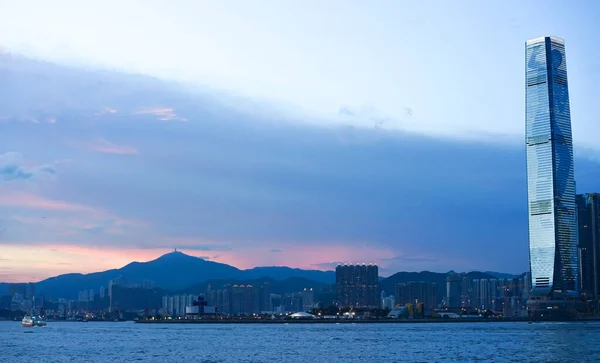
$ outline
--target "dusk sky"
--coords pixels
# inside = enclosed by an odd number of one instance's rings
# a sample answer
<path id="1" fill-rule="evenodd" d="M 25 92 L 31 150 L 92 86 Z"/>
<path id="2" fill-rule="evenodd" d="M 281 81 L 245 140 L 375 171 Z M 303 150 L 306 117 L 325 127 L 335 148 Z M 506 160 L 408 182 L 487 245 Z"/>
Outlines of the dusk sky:
<path id="1" fill-rule="evenodd" d="M 120 267 L 132 261 L 148 261 L 176 248 L 186 253 L 244 268 L 275 265 L 328 270 L 340 262 L 378 262 L 383 276 L 399 271 L 491 270 L 518 274 L 528 269 L 527 213 L 524 130 L 525 40 L 549 34 L 565 39 L 575 154 L 577 192 L 600 192 L 600 124 L 597 112 L 600 49 L 599 2 L 531 1 L 527 2 L 365 1 L 70 1 L 0 0 L 0 281 L 35 281 L 66 272 L 90 272 Z"/>

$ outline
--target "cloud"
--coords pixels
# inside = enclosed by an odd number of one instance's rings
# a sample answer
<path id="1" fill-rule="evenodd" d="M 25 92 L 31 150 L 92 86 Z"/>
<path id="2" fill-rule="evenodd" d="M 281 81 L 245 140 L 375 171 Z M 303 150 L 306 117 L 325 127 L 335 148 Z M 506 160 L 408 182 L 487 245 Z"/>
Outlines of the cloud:
<path id="1" fill-rule="evenodd" d="M 52 200 L 33 194 L 22 192 L 6 192 L 0 194 L 0 207 L 25 208 L 61 212 L 96 212 L 96 209 L 84 205 L 57 200 Z"/>
<path id="2" fill-rule="evenodd" d="M 345 106 L 341 106 L 338 113 L 341 116 L 353 116 L 356 114 L 347 107 Z"/>
<path id="3" fill-rule="evenodd" d="M 377 143 L 383 138 L 388 137 L 391 131 L 397 132 L 402 130 L 412 123 L 410 119 L 412 116 L 412 108 L 405 106 L 403 117 L 393 117 L 385 113 L 370 105 L 365 105 L 354 109 L 346 106 L 340 108 L 338 114 L 338 118 L 340 122 L 335 130 L 339 142 L 345 145 L 364 145 Z"/>
<path id="4" fill-rule="evenodd" d="M 283 251 L 279 249 L 271 249 L 270 252 L 273 253 L 282 253 Z"/>
<path id="5" fill-rule="evenodd" d="M 205 251 L 218 251 L 231 250 L 231 246 L 221 245 L 182 245 L 178 246 L 173 246 L 179 250 Z M 165 246 L 160 246 L 158 247 L 152 247 L 155 248 L 168 248 Z"/>
<path id="6" fill-rule="evenodd" d="M 157 116 L 158 119 L 164 121 L 169 121 L 173 120 L 186 122 L 189 119 L 182 117 L 178 116 L 174 111 L 174 109 L 169 107 L 145 107 L 136 111 L 135 114 L 140 115 L 152 115 Z"/>
<path id="7" fill-rule="evenodd" d="M 132 155 L 139 154 L 139 151 L 135 148 L 131 146 L 123 145 L 118 145 L 103 138 L 98 138 L 86 144 L 76 143 L 79 147 L 86 150 L 98 152 L 107 154 L 128 155 Z"/>
<path id="8" fill-rule="evenodd" d="M 190 240 L 183 238 L 172 238 L 169 243 L 164 243 L 158 242 L 152 243 L 138 244 L 137 247 L 141 249 L 175 249 L 183 251 L 226 251 L 231 250 L 233 246 L 230 244 L 225 243 L 221 244 L 217 243 L 210 243 L 194 242 Z"/>
<path id="9" fill-rule="evenodd" d="M 25 161 L 21 153 L 14 152 L 8 152 L 0 155 L 0 178 L 5 181 L 22 180 L 29 180 L 39 176 L 56 174 L 56 170 L 54 166 L 49 164 L 35 165 L 28 167 L 24 166 Z"/>
<path id="10" fill-rule="evenodd" d="M 381 259 L 381 261 L 390 262 L 421 262 L 434 263 L 440 261 L 438 260 L 440 259 L 431 257 L 423 256 L 412 256 L 398 255 L 400 256 L 396 256 L 389 258 L 385 258 Z"/>
<path id="11" fill-rule="evenodd" d="M 33 172 L 25 171 L 22 167 L 12 164 L 14 165 L 3 165 L 0 169 L 0 173 L 5 181 L 9 180 L 20 179 L 28 179 L 33 176 Z"/>
<path id="12" fill-rule="evenodd" d="M 2 124 L 0 143 L 6 150 L 19 150 L 34 160 L 71 160 L 60 165 L 60 180 L 50 187 L 19 190 L 0 188 L 0 220 L 14 222 L 11 217 L 29 218 L 29 224 L 9 228 L 2 238 L 20 246 L 69 246 L 93 254 L 97 247 L 111 248 L 112 265 L 128 260 L 154 257 L 175 247 L 201 256 L 215 250 L 213 259 L 246 268 L 258 265 L 289 265 L 294 267 L 331 269 L 339 262 L 377 262 L 385 271 L 414 270 L 446 271 L 471 269 L 522 272 L 528 267 L 525 149 L 521 138 L 491 142 L 498 134 L 479 135 L 472 141 L 426 136 L 395 130 L 377 110 L 348 108 L 345 117 L 368 120 L 370 127 L 354 126 L 354 120 L 344 127 L 316 127 L 280 117 L 267 117 L 249 107 L 243 111 L 222 106 L 208 94 L 181 95 L 126 75 L 113 76 L 124 80 L 119 87 L 107 82 L 81 92 L 56 92 L 63 104 L 86 105 L 84 110 L 62 107 L 55 113 L 61 121 L 52 126 L 52 131 L 68 140 L 90 140 L 90 135 L 104 135 L 111 149 L 118 148 L 124 137 L 141 152 L 134 158 L 107 158 L 95 153 L 77 153 L 44 132 L 32 132 L 32 127 L 51 127 L 10 121 Z M 598 162 L 589 157 L 580 157 L 576 150 L 577 192 L 598 191 Z M 199 122 L 133 122 L 128 110 L 140 110 L 147 104 L 161 105 L 166 100 L 174 106 L 145 109 L 138 117 L 162 118 L 176 112 Z M 91 115 L 107 105 L 120 110 L 100 122 Z M 44 78 L 22 82 L 35 90 L 44 90 Z M 77 77 L 64 77 L 65 84 L 72 86 Z M 36 166 L 24 162 L 19 164 L 27 171 Z M 96 270 L 109 265 L 97 261 Z M 79 148 L 91 151 L 92 142 Z"/>
<path id="13" fill-rule="evenodd" d="M 310 265 L 320 270 L 330 270 L 334 269 L 339 265 L 343 265 L 346 263 L 339 261 L 335 262 L 315 263 Z"/>
<path id="14" fill-rule="evenodd" d="M 112 115 L 117 113 L 118 112 L 116 109 L 109 107 L 105 107 L 100 111 L 95 113 L 94 115 L 97 116 Z"/>

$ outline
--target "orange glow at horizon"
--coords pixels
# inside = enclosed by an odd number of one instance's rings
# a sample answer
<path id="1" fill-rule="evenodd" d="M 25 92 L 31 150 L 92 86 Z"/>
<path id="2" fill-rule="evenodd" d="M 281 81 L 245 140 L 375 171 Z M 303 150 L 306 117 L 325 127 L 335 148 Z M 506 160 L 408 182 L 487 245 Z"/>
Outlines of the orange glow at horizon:
<path id="1" fill-rule="evenodd" d="M 167 248 L 148 249 L 87 247 L 63 244 L 22 245 L 0 244 L 0 282 L 35 282 L 64 273 L 90 273 L 120 268 L 134 261 L 146 263 L 174 250 Z M 354 249 L 340 246 L 328 246 L 318 247 L 318 254 L 313 248 L 288 246 L 280 252 L 273 252 L 265 247 L 255 250 L 242 246 L 238 249 L 219 251 L 199 251 L 182 249 L 181 252 L 193 256 L 206 258 L 214 262 L 225 263 L 243 269 L 261 266 L 285 266 L 296 268 L 319 270 L 333 269 L 327 264 L 335 262 L 372 262 L 389 255 L 389 251 L 381 250 L 366 250 L 359 248 Z"/>

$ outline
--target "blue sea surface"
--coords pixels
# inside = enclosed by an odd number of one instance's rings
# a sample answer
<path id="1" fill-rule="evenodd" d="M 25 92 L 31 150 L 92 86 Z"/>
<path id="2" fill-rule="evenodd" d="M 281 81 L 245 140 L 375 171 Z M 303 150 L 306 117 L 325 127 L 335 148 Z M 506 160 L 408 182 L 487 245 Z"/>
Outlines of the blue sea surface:
<path id="1" fill-rule="evenodd" d="M 205 325 L 135 324 L 131 322 L 49 322 L 46 327 L 25 328 L 18 322 L 0 322 L 0 362 L 293 362 L 475 362 L 600 362 L 600 323 L 540 323 L 528 324 L 524 322 L 505 323 L 367 324 Z"/>

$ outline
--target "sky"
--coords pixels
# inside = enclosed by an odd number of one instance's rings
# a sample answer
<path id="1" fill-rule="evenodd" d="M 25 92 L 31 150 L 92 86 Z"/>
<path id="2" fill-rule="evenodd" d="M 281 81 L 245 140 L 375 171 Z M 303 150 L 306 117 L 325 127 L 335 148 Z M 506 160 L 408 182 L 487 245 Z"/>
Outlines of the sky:
<path id="1" fill-rule="evenodd" d="M 132 260 L 147 261 L 175 248 L 194 255 L 244 268 L 268 265 L 328 269 L 340 262 L 378 262 L 383 275 L 399 271 L 494 270 L 519 274 L 528 268 L 524 133 L 524 46 L 527 39 L 550 34 L 566 40 L 578 192 L 599 191 L 600 127 L 593 109 L 600 77 L 598 40 L 600 7 L 596 2 L 512 1 L 495 4 L 472 1 L 374 1 L 280 2 L 196 1 L 0 1 L 0 225 L 0 281 L 34 281 L 65 272 L 90 272 L 123 266 Z"/>

